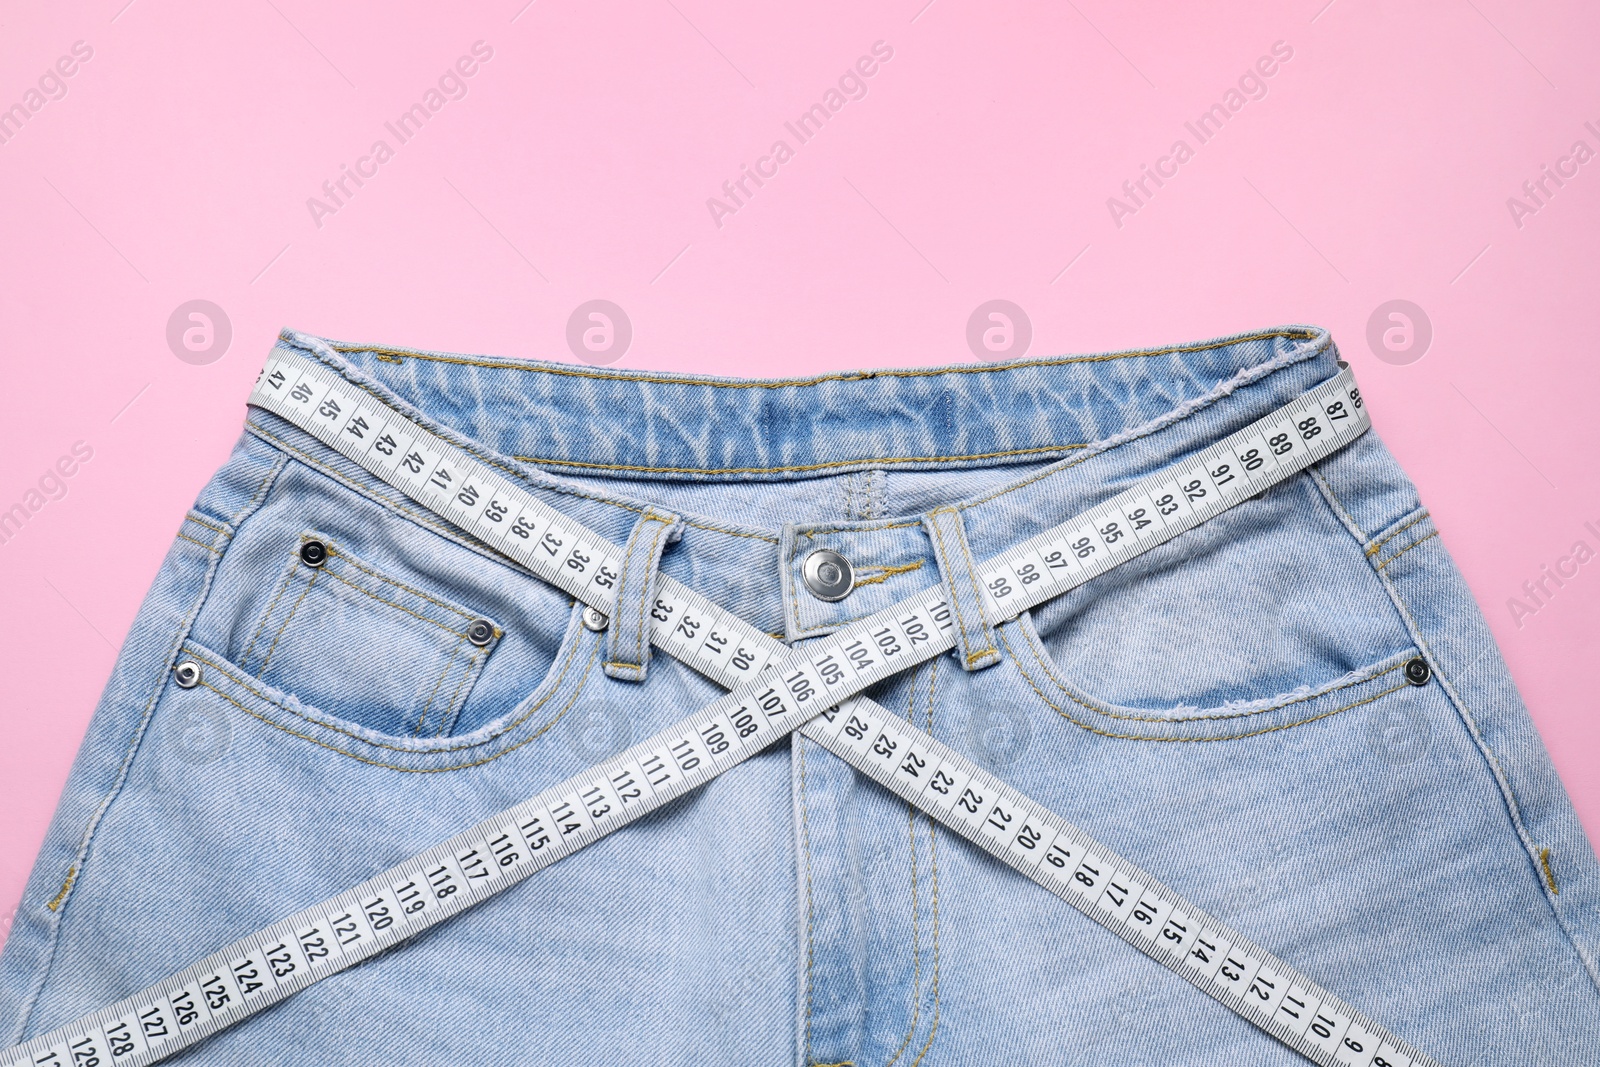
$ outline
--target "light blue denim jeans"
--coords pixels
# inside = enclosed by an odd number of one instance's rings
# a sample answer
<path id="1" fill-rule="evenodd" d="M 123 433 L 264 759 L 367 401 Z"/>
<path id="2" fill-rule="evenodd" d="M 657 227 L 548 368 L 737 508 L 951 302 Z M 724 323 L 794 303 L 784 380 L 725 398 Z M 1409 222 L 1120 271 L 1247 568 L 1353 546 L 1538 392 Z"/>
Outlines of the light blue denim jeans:
<path id="1" fill-rule="evenodd" d="M 1424 506 L 1375 433 L 1323 463 L 992 633 L 998 657 L 941 657 L 869 694 L 1068 818 L 1448 1065 L 1600 1064 L 1600 869 L 1481 617 Z M 720 695 L 714 685 L 665 656 L 628 647 L 629 618 L 595 633 L 573 602 L 277 417 L 251 409 L 240 444 L 189 513 L 126 642 L 70 777 L 0 964 L 0 1043 L 19 1042 L 136 990 L 235 938 L 321 900 L 663 728 Z M 181 1064 L 871 1065 L 1289 1065 L 1295 1054 L 798 736 L 470 912 L 175 1057 Z M 519 474 L 544 500 L 620 544 L 656 523 L 637 581 L 668 573 L 763 629 L 802 642 L 941 580 L 925 517 L 938 510 L 980 561 L 1069 517 L 1273 410 L 1334 373 L 1336 353 L 1325 331 L 1295 327 L 1149 351 L 772 381 L 723 380 L 337 344 L 286 332 L 282 340 Z M 838 602 L 811 594 L 800 565 L 819 546 L 851 561 L 857 586 Z M 180 657 L 204 663 L 204 684 L 181 689 L 171 670 Z M 324 542 L 327 562 L 312 568 L 300 554 L 308 538 Z M 1420 655 L 1432 680 L 1409 685 L 1402 666 Z M 476 620 L 493 624 L 487 644 L 470 640 Z"/>

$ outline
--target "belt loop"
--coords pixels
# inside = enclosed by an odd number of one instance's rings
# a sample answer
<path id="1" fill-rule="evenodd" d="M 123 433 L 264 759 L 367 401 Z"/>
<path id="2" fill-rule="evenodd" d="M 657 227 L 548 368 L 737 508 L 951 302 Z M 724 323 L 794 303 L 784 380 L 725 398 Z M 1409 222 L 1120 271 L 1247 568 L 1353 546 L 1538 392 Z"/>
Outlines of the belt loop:
<path id="1" fill-rule="evenodd" d="M 976 570 L 965 532 L 962 514 L 955 508 L 940 508 L 925 516 L 923 520 L 932 543 L 946 594 L 956 625 L 956 656 L 965 670 L 975 671 L 998 663 L 1001 658 L 994 632 L 985 612 L 983 590 L 978 586 Z"/>
<path id="2" fill-rule="evenodd" d="M 647 509 L 635 524 L 626 546 L 607 634 L 605 673 L 612 678 L 639 682 L 645 679 L 651 653 L 650 614 L 657 582 L 658 564 L 665 546 L 681 537 L 683 524 L 678 516 Z"/>

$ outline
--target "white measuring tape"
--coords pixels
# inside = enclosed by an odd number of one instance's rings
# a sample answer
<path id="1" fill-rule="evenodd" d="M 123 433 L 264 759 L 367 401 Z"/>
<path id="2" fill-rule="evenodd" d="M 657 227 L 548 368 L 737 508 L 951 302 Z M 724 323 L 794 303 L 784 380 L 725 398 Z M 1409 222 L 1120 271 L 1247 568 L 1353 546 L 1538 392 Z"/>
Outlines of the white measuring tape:
<path id="1" fill-rule="evenodd" d="M 797 649 L 789 649 L 671 578 L 662 577 L 652 616 L 652 643 L 733 691 L 659 734 L 343 893 L 242 939 L 152 987 L 3 1054 L 0 1067 L 136 1067 L 155 1062 L 465 909 L 708 781 L 795 729 L 1047 889 L 1313 1062 L 1361 1067 L 1441 1067 L 1423 1054 L 1072 826 L 929 735 L 857 694 L 869 686 L 955 647 L 950 613 L 938 586 Z M 603 612 L 610 613 L 623 550 L 541 502 L 518 482 L 303 355 L 281 348 L 268 360 L 249 401 L 294 423 L 535 574 Z M 1156 546 L 1317 461 L 1360 435 L 1370 425 L 1348 367 L 1339 374 L 1258 422 L 1091 510 L 986 562 L 978 571 L 990 620 L 999 624 Z"/>

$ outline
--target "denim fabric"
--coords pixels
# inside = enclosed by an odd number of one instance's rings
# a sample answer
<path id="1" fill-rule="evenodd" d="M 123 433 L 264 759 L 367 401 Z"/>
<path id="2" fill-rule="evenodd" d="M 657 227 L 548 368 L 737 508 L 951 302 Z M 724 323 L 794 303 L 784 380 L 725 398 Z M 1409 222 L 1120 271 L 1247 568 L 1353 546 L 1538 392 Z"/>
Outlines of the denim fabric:
<path id="1" fill-rule="evenodd" d="M 1600 869 L 1480 616 L 1414 489 L 1374 433 L 1305 472 L 993 633 L 1000 662 L 975 672 L 944 656 L 869 693 L 1016 785 L 1451 1066 L 1600 1063 Z M 0 963 L 0 1042 L 18 1042 L 136 990 L 223 944 L 336 892 L 676 721 L 718 695 L 715 686 L 660 654 L 642 682 L 607 676 L 607 635 L 587 630 L 574 603 L 277 417 L 253 409 L 236 450 L 188 515 L 128 638 L 79 754 Z M 810 1065 L 1171 1064 L 1290 1065 L 1297 1056 L 813 744 L 795 738 L 483 905 L 174 1058 L 173 1063 Z M 1294 327 L 1158 350 L 987 365 L 826 375 L 802 382 L 732 381 L 344 345 L 286 332 L 282 340 L 504 466 L 551 504 L 623 546 L 646 511 L 683 517 L 682 537 L 662 550 L 659 568 L 765 630 L 802 642 L 943 580 L 931 530 L 954 518 L 978 561 L 1066 519 L 1271 411 L 1334 373 L 1336 353 L 1323 330 Z M 821 546 L 852 561 L 858 587 L 833 604 L 808 594 L 800 562 Z M 308 575 L 296 553 L 307 536 L 328 545 L 329 564 Z M 170 680 L 179 657 L 204 664 L 203 684 L 184 690 Z M 489 619 L 497 635 L 485 649 L 460 640 L 465 620 Z M 1422 655 L 1432 681 L 1408 685 L 1401 666 Z"/>

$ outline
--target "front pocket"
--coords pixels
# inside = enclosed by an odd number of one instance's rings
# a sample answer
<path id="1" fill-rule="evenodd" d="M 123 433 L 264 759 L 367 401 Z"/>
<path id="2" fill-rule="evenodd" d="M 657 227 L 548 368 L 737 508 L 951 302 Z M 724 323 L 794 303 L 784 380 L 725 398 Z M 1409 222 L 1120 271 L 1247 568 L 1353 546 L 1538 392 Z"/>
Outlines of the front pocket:
<path id="1" fill-rule="evenodd" d="M 1406 664 L 1419 656 L 1413 647 L 1317 685 L 1302 685 L 1286 692 L 1245 700 L 1231 700 L 1218 705 L 1151 708 L 1112 703 L 1091 693 L 1067 678 L 1052 658 L 1027 612 L 998 632 L 1003 647 L 1028 690 L 1063 719 L 1097 736 L 1115 739 L 1157 741 L 1224 741 L 1277 733 L 1370 705 L 1388 696 L 1414 688 L 1405 675 Z"/>
<path id="2" fill-rule="evenodd" d="M 1174 739 L 1219 739 L 1298 725 L 1404 682 L 1399 665 L 1417 654 L 1408 631 L 1359 544 L 1332 513 L 1308 475 L 1290 479 L 1017 618 L 1008 639 L 1013 657 L 1041 698 L 1067 718 L 1110 736 Z"/>
<path id="3" fill-rule="evenodd" d="M 322 534 L 307 532 L 289 555 L 282 576 L 237 660 L 239 666 L 260 681 L 340 718 L 390 736 L 415 737 L 448 735 L 503 631 L 495 621 L 467 607 L 387 576 Z"/>

